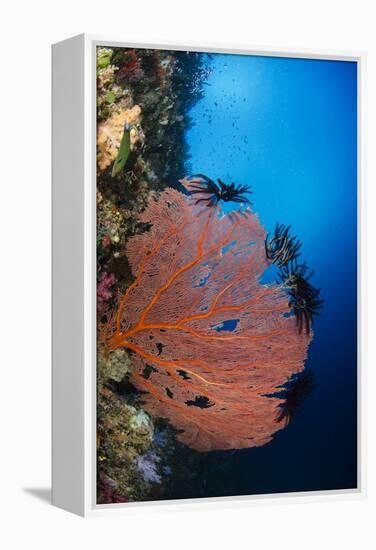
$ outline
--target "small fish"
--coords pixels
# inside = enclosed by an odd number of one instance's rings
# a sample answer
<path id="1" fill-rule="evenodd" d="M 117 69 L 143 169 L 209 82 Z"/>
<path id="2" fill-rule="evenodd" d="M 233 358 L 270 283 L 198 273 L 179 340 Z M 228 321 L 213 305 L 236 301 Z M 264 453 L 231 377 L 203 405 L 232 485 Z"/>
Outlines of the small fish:
<path id="1" fill-rule="evenodd" d="M 112 177 L 120 173 L 124 168 L 127 162 L 129 156 L 130 150 L 130 132 L 131 126 L 126 122 L 124 126 L 124 132 L 120 144 L 117 157 L 114 162 L 112 170 Z"/>

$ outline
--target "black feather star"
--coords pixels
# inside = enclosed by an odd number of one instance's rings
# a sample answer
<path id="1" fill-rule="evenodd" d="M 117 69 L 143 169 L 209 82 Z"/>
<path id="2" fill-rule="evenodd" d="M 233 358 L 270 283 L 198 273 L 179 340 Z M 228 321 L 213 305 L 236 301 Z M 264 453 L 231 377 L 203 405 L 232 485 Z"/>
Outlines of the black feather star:
<path id="1" fill-rule="evenodd" d="M 234 182 L 227 184 L 218 178 L 218 184 L 203 174 L 198 174 L 191 176 L 190 193 L 193 195 L 199 195 L 195 203 L 206 202 L 208 207 L 216 206 L 221 201 L 242 203 L 252 205 L 249 199 L 244 195 L 252 193 L 251 189 L 249 185 L 241 185 L 237 186 Z"/>
<path id="2" fill-rule="evenodd" d="M 320 315 L 319 311 L 324 304 L 324 300 L 319 298 L 320 290 L 316 288 L 309 282 L 314 272 L 312 270 L 309 274 L 309 268 L 305 263 L 300 265 L 294 260 L 288 265 L 282 267 L 278 276 L 277 281 L 282 284 L 287 291 L 289 298 L 289 306 L 293 311 L 295 315 L 299 334 L 305 329 L 307 336 L 310 332 L 313 324 L 313 319 L 315 315 Z"/>
<path id="3" fill-rule="evenodd" d="M 265 253 L 268 260 L 280 267 L 285 266 L 289 262 L 296 259 L 300 255 L 299 251 L 302 245 L 301 241 L 298 240 L 296 236 L 291 236 L 290 231 L 291 226 L 286 227 L 284 224 L 277 223 L 272 237 L 268 234 L 265 240 Z"/>
<path id="4" fill-rule="evenodd" d="M 295 417 L 297 410 L 301 408 L 306 397 L 312 393 L 316 385 L 315 377 L 312 371 L 308 370 L 296 376 L 288 381 L 281 392 L 284 399 L 283 403 L 279 406 L 281 410 L 278 415 L 276 421 L 280 422 L 284 421 L 286 425 Z"/>

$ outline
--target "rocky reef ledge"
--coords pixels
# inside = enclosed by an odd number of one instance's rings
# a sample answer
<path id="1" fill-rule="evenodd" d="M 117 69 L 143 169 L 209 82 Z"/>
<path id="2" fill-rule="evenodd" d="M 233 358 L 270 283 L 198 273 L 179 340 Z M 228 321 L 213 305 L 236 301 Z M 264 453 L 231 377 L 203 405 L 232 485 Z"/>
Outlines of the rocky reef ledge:
<path id="1" fill-rule="evenodd" d="M 186 132 L 191 124 L 189 110 L 202 96 L 203 85 L 210 70 L 210 57 L 196 53 L 159 50 L 97 47 L 97 313 L 98 335 L 97 386 L 97 498 L 98 504 L 172 498 L 179 496 L 174 488 L 178 486 L 184 496 L 189 496 L 194 470 L 189 462 L 199 460 L 195 454 L 176 441 L 174 430 L 160 419 L 150 417 L 142 408 L 142 397 L 130 384 L 128 378 L 132 368 L 132 358 L 124 349 L 108 354 L 101 335 L 113 312 L 116 290 L 122 294 L 133 280 L 125 253 L 125 245 L 129 237 L 145 229 L 135 222 L 136 214 L 143 210 L 150 196 L 155 196 L 167 186 L 178 187 L 178 180 L 188 172 L 189 158 L 185 138 Z M 122 149 L 121 169 L 115 172 L 113 168 Z"/>

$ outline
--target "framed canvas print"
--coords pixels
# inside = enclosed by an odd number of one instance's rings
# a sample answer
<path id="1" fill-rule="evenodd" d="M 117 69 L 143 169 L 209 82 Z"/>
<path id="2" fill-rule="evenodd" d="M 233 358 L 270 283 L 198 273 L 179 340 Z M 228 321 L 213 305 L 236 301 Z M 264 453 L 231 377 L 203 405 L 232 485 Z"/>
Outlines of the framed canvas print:
<path id="1" fill-rule="evenodd" d="M 220 47 L 134 45 L 97 39 L 82 35 L 53 46 L 53 500 L 56 505 L 84 515 L 140 503 L 203 501 L 235 497 L 361 494 L 361 381 L 360 284 L 361 172 L 362 55 L 236 50 Z"/>

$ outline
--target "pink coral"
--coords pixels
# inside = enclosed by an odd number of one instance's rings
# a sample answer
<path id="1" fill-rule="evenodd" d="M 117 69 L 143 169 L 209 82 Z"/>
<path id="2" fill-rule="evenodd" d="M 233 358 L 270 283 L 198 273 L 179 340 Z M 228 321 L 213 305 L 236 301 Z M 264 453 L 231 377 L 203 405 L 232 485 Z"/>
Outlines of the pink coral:
<path id="1" fill-rule="evenodd" d="M 110 290 L 116 282 L 116 276 L 112 273 L 103 272 L 98 282 L 97 287 L 97 310 L 99 315 L 103 314 L 106 307 L 106 303 L 112 298 L 112 290 Z"/>
<path id="2" fill-rule="evenodd" d="M 109 235 L 104 235 L 102 239 L 102 244 L 103 248 L 107 248 L 111 243 L 111 239 Z"/>
<path id="3" fill-rule="evenodd" d="M 101 497 L 101 504 L 114 503 L 122 503 L 129 502 L 127 498 L 117 492 L 116 493 L 117 484 L 114 480 L 107 476 L 102 472 L 99 477 L 98 484 L 98 490 Z"/>
<path id="4" fill-rule="evenodd" d="M 179 431 L 179 440 L 200 451 L 251 447 L 266 444 L 282 425 L 277 421 L 281 399 L 270 396 L 293 374 L 303 369 L 310 338 L 298 334 L 294 317 L 289 315 L 288 298 L 278 284 L 260 284 L 260 279 L 267 266 L 264 247 L 265 232 L 258 219 L 250 210 L 234 215 L 223 215 L 216 209 L 198 204 L 192 198 L 172 189 L 166 189 L 157 201 L 151 199 L 145 211 L 139 215 L 139 221 L 150 225 L 151 229 L 130 238 L 126 251 L 135 279 L 119 302 L 115 322 L 116 326 L 110 341 L 110 349 L 124 347 L 134 352 L 132 382 L 142 391 L 146 409 L 151 413 L 168 419 Z M 189 187 L 189 179 L 182 182 Z"/>

